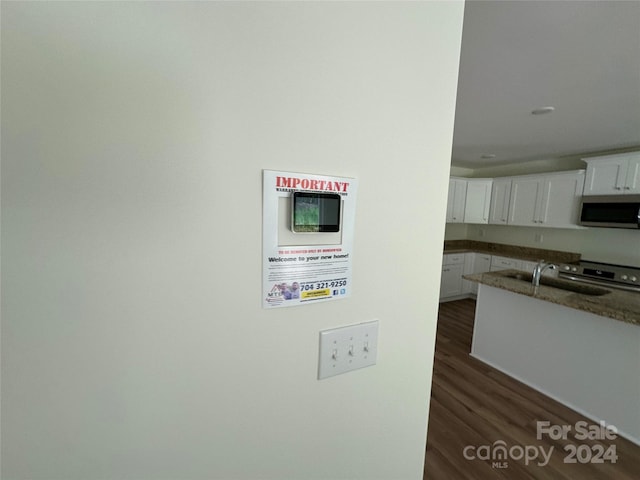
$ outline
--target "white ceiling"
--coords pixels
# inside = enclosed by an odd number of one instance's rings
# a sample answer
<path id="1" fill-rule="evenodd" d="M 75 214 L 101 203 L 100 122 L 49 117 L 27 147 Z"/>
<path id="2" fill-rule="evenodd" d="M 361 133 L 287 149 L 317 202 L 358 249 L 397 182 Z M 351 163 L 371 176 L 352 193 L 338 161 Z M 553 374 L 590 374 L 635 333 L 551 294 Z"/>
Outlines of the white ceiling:
<path id="1" fill-rule="evenodd" d="M 631 147 L 640 147 L 640 1 L 466 1 L 452 159 L 452 165 L 470 168 L 593 153 Z M 532 109 L 554 105 L 555 112 L 545 115 L 532 115 Z M 482 154 L 495 154 L 496 159 L 481 159 Z"/>

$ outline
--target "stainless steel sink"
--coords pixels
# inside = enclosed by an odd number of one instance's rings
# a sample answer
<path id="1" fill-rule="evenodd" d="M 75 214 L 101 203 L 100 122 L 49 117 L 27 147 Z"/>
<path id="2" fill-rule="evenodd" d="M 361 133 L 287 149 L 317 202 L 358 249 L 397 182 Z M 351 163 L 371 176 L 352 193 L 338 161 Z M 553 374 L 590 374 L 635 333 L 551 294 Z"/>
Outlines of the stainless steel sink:
<path id="1" fill-rule="evenodd" d="M 569 280 L 560 279 L 553 277 L 546 277 L 542 276 L 539 284 L 547 286 L 590 296 L 599 296 L 611 293 L 611 291 L 605 288 L 577 283 Z M 532 280 L 532 273 L 521 272 L 519 273 L 512 273 L 505 275 L 505 277 L 523 281 L 531 284 Z"/>

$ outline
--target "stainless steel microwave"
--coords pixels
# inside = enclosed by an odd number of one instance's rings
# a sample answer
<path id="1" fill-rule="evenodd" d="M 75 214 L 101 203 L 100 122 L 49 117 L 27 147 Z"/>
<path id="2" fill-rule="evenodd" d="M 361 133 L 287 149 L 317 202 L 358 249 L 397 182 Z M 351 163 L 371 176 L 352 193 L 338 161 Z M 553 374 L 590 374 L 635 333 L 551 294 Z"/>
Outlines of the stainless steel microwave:
<path id="1" fill-rule="evenodd" d="M 625 228 L 636 229 L 640 228 L 640 195 L 613 195 L 609 196 L 586 196 L 582 198 L 580 224 L 586 226 L 594 227 Z"/>

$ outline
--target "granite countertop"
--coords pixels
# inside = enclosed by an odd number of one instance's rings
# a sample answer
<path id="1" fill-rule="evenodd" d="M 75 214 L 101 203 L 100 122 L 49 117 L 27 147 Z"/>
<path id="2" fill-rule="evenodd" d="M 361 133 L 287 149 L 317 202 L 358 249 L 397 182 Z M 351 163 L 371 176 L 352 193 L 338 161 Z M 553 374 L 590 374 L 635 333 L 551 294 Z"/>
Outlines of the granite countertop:
<path id="1" fill-rule="evenodd" d="M 578 253 L 511 245 L 470 240 L 449 240 L 444 242 L 444 254 L 455 253 L 475 252 L 514 258 L 523 260 L 538 261 L 543 259 L 547 262 L 560 263 L 576 263 L 580 261 L 581 255 Z"/>
<path id="2" fill-rule="evenodd" d="M 589 295 L 573 292 L 550 286 L 542 285 L 534 288 L 529 281 L 509 277 L 525 273 L 517 270 L 504 270 L 502 271 L 490 272 L 468 275 L 462 277 L 468 280 L 539 299 L 602 316 L 634 324 L 640 325 L 640 293 L 604 287 L 611 292 L 603 295 Z M 573 284 L 579 283 L 568 280 L 564 280 Z"/>

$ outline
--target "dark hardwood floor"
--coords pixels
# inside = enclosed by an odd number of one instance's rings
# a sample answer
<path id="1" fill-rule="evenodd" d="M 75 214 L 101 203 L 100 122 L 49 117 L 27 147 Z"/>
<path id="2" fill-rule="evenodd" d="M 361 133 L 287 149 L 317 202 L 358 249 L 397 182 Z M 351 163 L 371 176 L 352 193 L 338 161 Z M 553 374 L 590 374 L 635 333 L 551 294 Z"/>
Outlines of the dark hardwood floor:
<path id="1" fill-rule="evenodd" d="M 587 421 L 590 428 L 594 428 L 594 422 L 531 388 L 479 361 L 470 356 L 475 306 L 475 300 L 467 299 L 440 304 L 432 388 L 424 478 L 429 480 L 498 479 L 605 479 L 625 480 L 640 479 L 640 447 L 619 436 L 615 439 L 583 440 L 575 438 L 576 422 Z M 566 439 L 552 440 L 547 434 L 537 439 L 537 421 L 548 421 L 551 425 L 572 427 Z M 606 453 L 603 457 L 604 463 L 594 463 L 589 461 L 613 449 L 618 457 L 615 464 L 608 461 Z M 500 440 L 507 449 L 507 457 L 500 462 L 495 454 Z M 517 459 L 522 451 L 528 451 L 532 458 L 535 448 L 539 457 L 526 463 L 524 458 Z M 576 450 L 576 463 L 564 463 L 572 448 Z M 476 455 L 485 459 L 466 459 L 464 453 L 468 445 L 467 456 Z M 549 459 L 546 465 L 540 452 L 541 447 Z"/>

